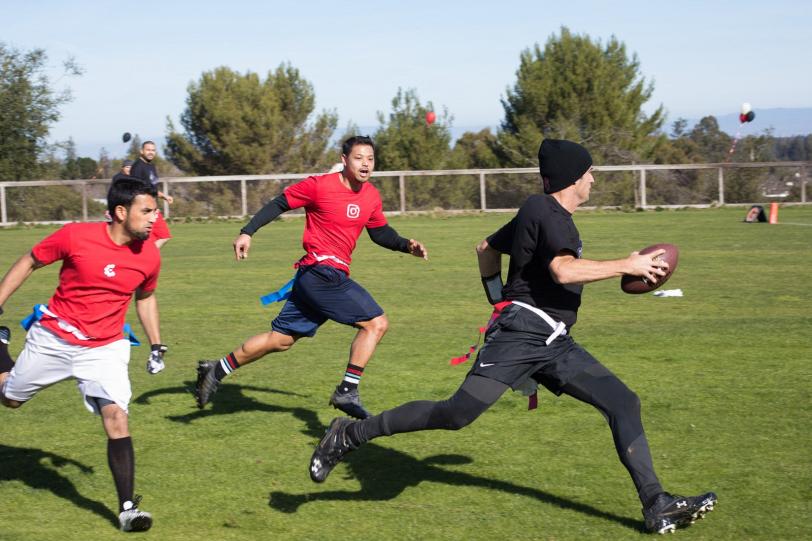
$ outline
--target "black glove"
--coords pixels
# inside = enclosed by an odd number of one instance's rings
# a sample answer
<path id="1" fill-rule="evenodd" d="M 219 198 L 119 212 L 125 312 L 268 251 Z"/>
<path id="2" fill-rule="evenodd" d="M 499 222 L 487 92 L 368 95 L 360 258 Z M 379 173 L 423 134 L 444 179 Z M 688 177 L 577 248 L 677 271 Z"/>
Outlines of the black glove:
<path id="1" fill-rule="evenodd" d="M 481 278 L 484 289 L 485 289 L 486 295 L 490 304 L 494 305 L 504 300 L 502 293 L 503 285 L 501 275 L 501 271 L 500 271 L 490 276 Z"/>

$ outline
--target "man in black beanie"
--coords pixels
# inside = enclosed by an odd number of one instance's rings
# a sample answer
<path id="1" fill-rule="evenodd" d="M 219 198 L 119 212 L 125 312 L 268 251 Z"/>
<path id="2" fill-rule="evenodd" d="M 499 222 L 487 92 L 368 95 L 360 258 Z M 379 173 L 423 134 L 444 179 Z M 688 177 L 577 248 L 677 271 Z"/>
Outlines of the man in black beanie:
<path id="1" fill-rule="evenodd" d="M 492 405 L 509 388 L 534 392 L 539 383 L 555 394 L 566 394 L 600 409 L 610 424 L 617 454 L 631 476 L 641 500 L 646 531 L 664 533 L 689 525 L 712 509 L 718 498 L 711 492 L 689 498 L 665 493 L 656 475 L 640 417 L 640 400 L 624 383 L 572 339 L 570 332 L 576 320 L 583 284 L 629 274 L 655 281 L 666 273 L 667 264 L 656 259 L 663 251 L 645 255 L 634 252 L 626 258 L 608 261 L 582 259 L 582 244 L 571 214 L 588 199 L 593 180 L 591 155 L 584 147 L 571 141 L 544 139 L 539 150 L 539 165 L 545 194 L 530 196 L 512 220 L 477 246 L 479 266 L 486 293 L 495 311 L 475 363 L 459 388 L 447 401 L 412 401 L 362 421 L 335 418 L 311 457 L 310 474 L 313 481 L 322 482 L 343 456 L 373 438 L 407 432 L 436 429 L 456 430 L 467 426 Z M 500 272 L 502 252 L 510 255 L 509 278 L 503 289 Z"/>

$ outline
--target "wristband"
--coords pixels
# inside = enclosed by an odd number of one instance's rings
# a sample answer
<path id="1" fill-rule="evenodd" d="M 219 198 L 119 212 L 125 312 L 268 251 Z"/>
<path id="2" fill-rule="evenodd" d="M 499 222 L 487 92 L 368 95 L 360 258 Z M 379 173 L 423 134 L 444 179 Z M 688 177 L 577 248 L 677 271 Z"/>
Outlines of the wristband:
<path id="1" fill-rule="evenodd" d="M 503 285 L 501 275 L 501 271 L 500 271 L 490 276 L 481 278 L 482 283 L 486 293 L 486 295 L 490 304 L 494 305 L 504 300 L 502 293 Z"/>

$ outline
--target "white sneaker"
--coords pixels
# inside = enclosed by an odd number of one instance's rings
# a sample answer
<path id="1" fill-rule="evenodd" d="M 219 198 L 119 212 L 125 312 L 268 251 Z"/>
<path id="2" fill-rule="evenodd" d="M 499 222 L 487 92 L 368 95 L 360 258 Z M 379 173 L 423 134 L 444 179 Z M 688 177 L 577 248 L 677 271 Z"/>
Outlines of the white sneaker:
<path id="1" fill-rule="evenodd" d="M 141 498 L 137 495 L 134 502 L 127 502 L 124 504 L 125 510 L 119 514 L 120 531 L 148 531 L 152 525 L 152 517 L 150 513 L 138 510 L 137 505 Z"/>

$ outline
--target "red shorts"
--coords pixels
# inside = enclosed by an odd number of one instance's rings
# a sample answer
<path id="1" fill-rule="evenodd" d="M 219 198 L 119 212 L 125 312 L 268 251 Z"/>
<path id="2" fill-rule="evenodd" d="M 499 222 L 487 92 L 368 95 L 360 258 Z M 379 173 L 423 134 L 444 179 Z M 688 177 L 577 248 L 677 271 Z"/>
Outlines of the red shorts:
<path id="1" fill-rule="evenodd" d="M 153 225 L 151 233 L 149 238 L 154 241 L 154 240 L 167 239 L 172 237 L 171 233 L 165 220 L 159 211 L 157 219 Z"/>

